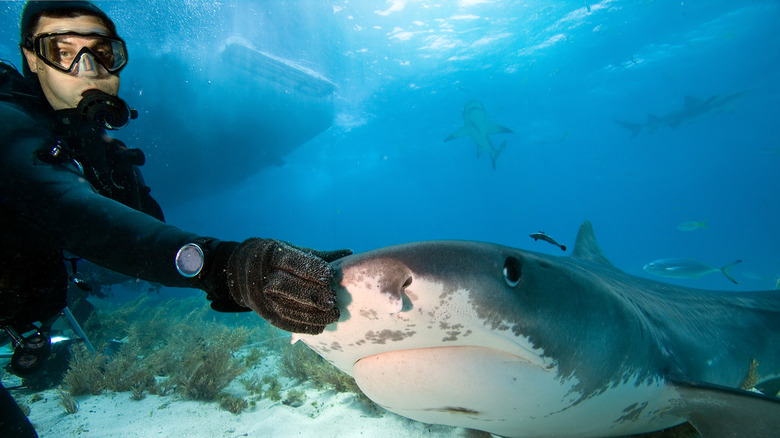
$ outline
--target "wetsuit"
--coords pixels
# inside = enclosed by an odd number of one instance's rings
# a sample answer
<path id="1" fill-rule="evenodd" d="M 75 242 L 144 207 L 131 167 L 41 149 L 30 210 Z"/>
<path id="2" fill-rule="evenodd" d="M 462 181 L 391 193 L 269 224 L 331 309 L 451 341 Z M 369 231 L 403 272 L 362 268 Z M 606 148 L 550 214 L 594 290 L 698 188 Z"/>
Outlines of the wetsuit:
<path id="1" fill-rule="evenodd" d="M 7 92 L 0 102 L 0 234 L 0 325 L 13 327 L 23 331 L 33 322 L 48 320 L 65 307 L 68 276 L 63 250 L 120 273 L 174 287 L 190 287 L 206 290 L 215 310 L 232 311 L 249 310 L 239 306 L 230 298 L 223 272 L 220 252 L 230 253 L 234 245 L 217 245 L 218 241 L 189 233 L 164 222 L 162 212 L 143 182 L 138 166 L 143 161 L 140 151 L 127 149 L 122 142 L 109 138 L 101 127 L 79 123 L 69 111 L 53 111 L 35 86 L 27 93 Z M 206 248 L 214 248 L 211 265 L 204 266 L 204 274 L 190 279 L 180 275 L 174 264 L 175 253 L 187 242 L 198 242 Z M 0 384 L 0 400 L 5 415 L 0 415 L 0 423 L 9 427 L 7 404 L 11 398 Z M 4 65 L 3 75 L 17 75 L 15 71 Z"/>
<path id="2" fill-rule="evenodd" d="M 108 137 L 103 130 L 94 125 L 75 129 L 64 125 L 53 110 L 31 113 L 30 107 L 8 102 L 0 102 L 0 227 L 4 241 L 0 248 L 0 324 L 22 325 L 51 317 L 64 307 L 67 278 L 63 249 L 105 267 L 131 276 L 172 286 L 205 288 L 197 281 L 180 276 L 174 265 L 174 255 L 182 245 L 200 237 L 163 222 L 162 212 L 143 183 L 137 166 L 122 154 L 128 153 L 123 144 Z M 56 147 L 62 148 L 57 158 L 50 152 Z"/>

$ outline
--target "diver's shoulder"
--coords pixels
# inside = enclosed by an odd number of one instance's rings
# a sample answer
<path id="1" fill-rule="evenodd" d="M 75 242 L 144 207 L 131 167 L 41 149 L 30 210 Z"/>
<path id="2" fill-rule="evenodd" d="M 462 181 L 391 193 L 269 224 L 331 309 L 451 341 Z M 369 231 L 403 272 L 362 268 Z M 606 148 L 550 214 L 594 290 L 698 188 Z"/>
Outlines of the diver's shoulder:
<path id="1" fill-rule="evenodd" d="M 40 92 L 36 91 L 30 80 L 24 78 L 10 62 L 0 60 L 0 127 L 3 131 L 23 129 L 41 125 L 37 121 L 43 120 L 42 116 L 37 114 L 39 108 L 44 100 Z"/>
<path id="2" fill-rule="evenodd" d="M 11 101 L 4 101 L 0 100 L 0 134 L 5 134 L 13 131 L 34 129 L 47 130 L 40 117 L 37 117 L 26 109 L 21 105 Z"/>

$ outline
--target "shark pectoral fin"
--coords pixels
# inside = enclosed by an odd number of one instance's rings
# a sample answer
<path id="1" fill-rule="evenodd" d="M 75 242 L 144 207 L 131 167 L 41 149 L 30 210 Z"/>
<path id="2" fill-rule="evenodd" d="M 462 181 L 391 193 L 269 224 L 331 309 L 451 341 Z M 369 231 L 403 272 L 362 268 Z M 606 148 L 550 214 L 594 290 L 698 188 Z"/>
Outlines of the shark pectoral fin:
<path id="1" fill-rule="evenodd" d="M 485 122 L 481 129 L 489 135 L 501 133 L 513 133 L 513 131 L 501 125 L 491 122 Z"/>
<path id="2" fill-rule="evenodd" d="M 675 409 L 674 413 L 687 420 L 696 428 L 703 437 L 745 436 L 748 431 L 750 436 L 761 437 L 777 436 L 780 426 L 780 399 L 766 396 L 756 393 L 703 383 L 675 383 L 674 387 L 680 393 L 680 401 Z"/>
<path id="3" fill-rule="evenodd" d="M 464 137 L 468 137 L 469 135 L 469 131 L 467 126 L 463 126 L 456 131 L 451 134 L 446 138 L 445 137 L 444 142 L 447 142 L 451 140 Z"/>

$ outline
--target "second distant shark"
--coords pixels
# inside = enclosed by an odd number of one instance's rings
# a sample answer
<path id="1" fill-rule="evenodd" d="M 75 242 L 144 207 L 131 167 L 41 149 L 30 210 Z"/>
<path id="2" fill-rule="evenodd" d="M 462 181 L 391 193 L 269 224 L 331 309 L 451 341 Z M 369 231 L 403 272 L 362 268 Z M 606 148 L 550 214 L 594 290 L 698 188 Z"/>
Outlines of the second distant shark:
<path id="1" fill-rule="evenodd" d="M 673 128 L 706 114 L 722 108 L 734 101 L 747 92 L 741 91 L 739 92 L 723 95 L 715 95 L 707 99 L 701 99 L 690 95 L 685 97 L 685 101 L 683 107 L 679 110 L 668 113 L 660 116 L 652 114 L 647 114 L 647 122 L 643 123 L 629 122 L 614 119 L 615 123 L 631 131 L 634 139 L 643 129 L 652 132 L 663 126 L 667 126 Z"/>
<path id="2" fill-rule="evenodd" d="M 483 152 L 489 153 L 491 160 L 492 168 L 496 170 L 496 161 L 506 146 L 506 142 L 503 142 L 500 147 L 496 148 L 491 140 L 490 135 L 502 133 L 514 133 L 510 129 L 496 123 L 487 120 L 487 116 L 484 106 L 480 100 L 473 100 L 464 105 L 463 114 L 464 125 L 445 139 L 445 142 L 458 138 L 469 137 L 475 142 L 478 148 L 478 156 Z"/>

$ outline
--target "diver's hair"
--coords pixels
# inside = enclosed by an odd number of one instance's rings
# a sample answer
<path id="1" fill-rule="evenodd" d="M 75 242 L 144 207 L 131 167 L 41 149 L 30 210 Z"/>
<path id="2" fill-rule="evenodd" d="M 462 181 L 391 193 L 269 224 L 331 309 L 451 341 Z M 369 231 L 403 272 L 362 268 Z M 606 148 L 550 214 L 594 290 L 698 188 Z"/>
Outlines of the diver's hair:
<path id="1" fill-rule="evenodd" d="M 68 8 L 64 9 L 45 10 L 35 14 L 31 19 L 26 29 L 24 29 L 24 35 L 27 37 L 33 37 L 33 31 L 38 25 L 42 17 L 55 18 L 53 19 L 64 18 L 76 18 L 82 16 L 90 16 L 99 20 L 109 32 L 109 36 L 117 37 L 117 34 L 115 24 L 109 20 L 106 20 L 106 17 L 92 12 L 88 10 L 76 8 Z"/>

